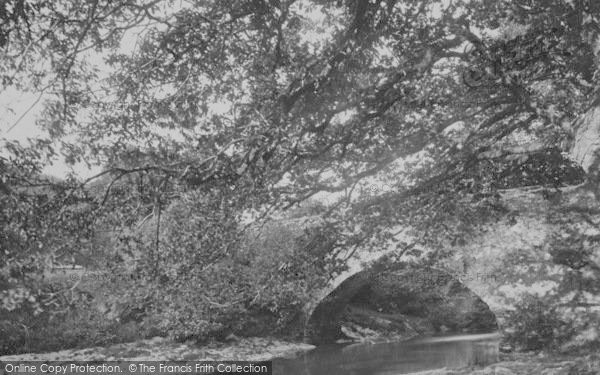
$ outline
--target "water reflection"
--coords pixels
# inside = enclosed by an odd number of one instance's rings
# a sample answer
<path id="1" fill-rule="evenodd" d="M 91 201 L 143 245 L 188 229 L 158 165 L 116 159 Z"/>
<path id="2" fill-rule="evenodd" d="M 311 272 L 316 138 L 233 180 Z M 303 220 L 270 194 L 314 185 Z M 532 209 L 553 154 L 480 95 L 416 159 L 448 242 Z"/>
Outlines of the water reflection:
<path id="1" fill-rule="evenodd" d="M 291 360 L 275 360 L 274 365 L 274 374 L 307 375 L 346 375 L 361 374 L 384 375 L 403 374 L 446 367 L 451 368 L 462 367 L 470 365 L 485 365 L 498 361 L 499 334 L 482 334 L 480 335 L 460 335 L 437 337 L 421 338 L 403 342 L 389 343 L 341 345 L 332 345 L 319 347 L 299 358 Z"/>

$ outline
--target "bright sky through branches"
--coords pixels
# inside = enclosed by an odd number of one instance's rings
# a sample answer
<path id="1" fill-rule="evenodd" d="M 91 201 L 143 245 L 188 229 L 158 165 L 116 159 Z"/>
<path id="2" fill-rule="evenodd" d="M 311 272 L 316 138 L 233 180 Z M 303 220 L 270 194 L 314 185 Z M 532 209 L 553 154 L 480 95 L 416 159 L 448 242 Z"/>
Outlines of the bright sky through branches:
<path id="1" fill-rule="evenodd" d="M 46 93 L 34 93 L 20 91 L 11 87 L 0 92 L 0 140 L 17 141 L 23 144 L 27 143 L 28 139 L 47 138 L 49 133 L 36 124 L 44 108 L 44 101 L 51 97 Z M 309 2 L 304 0 L 294 3 L 297 12 L 302 13 L 308 22 L 302 35 L 302 40 L 317 50 L 323 48 L 330 37 L 341 26 L 336 22 L 331 22 L 319 7 L 311 6 Z M 90 169 L 82 163 L 72 166 L 67 165 L 61 158 L 56 158 L 51 165 L 45 168 L 45 173 L 59 177 L 64 177 L 71 172 L 82 178 L 86 178 L 96 174 L 102 169 L 99 165 Z M 133 27 L 124 33 L 119 53 L 134 54 L 138 51 L 140 39 L 152 27 L 165 27 L 154 22 L 150 22 L 145 24 Z M 106 54 L 93 53 L 88 52 L 83 57 L 86 61 L 97 68 L 99 72 L 99 79 L 93 84 L 100 90 L 103 80 L 109 77 L 112 69 L 105 63 Z M 223 101 L 208 103 L 209 114 L 224 114 L 231 110 L 234 103 Z M 181 9 L 193 7 L 191 3 L 180 1 L 163 10 L 165 19 Z M 168 94 L 168 88 L 164 86 L 160 89 L 164 94 Z M 179 134 L 166 134 L 177 138 Z M 334 17 L 341 17 L 341 12 Z"/>

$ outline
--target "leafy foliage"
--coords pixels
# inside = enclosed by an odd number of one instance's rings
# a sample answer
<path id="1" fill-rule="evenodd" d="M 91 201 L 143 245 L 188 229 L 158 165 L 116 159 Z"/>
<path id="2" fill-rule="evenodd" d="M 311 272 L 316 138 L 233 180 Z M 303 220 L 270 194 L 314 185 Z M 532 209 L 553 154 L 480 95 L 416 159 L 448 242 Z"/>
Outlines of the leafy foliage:
<path id="1" fill-rule="evenodd" d="M 302 310 L 312 291 L 327 281 L 329 275 L 325 258 L 328 254 L 328 247 L 311 246 L 302 242 L 315 237 L 296 228 L 291 229 L 282 224 L 272 224 L 262 228 L 249 229 L 245 235 L 240 234 L 234 212 L 229 209 L 228 197 L 214 190 L 209 196 L 195 192 L 186 193 L 164 211 L 158 237 L 152 222 L 135 240 L 126 242 L 123 250 L 139 259 L 132 270 L 128 270 L 126 265 L 117 265 L 117 272 L 134 272 L 130 288 L 126 299 L 139 308 L 145 309 L 145 315 L 157 323 L 160 330 L 178 339 L 196 339 L 223 338 L 230 333 L 243 334 L 250 332 L 294 335 L 301 326 Z"/>
<path id="2" fill-rule="evenodd" d="M 514 160 L 508 175 L 520 170 L 525 158 L 509 150 L 530 142 L 555 150 L 543 163 L 528 155 L 536 176 L 527 182 L 555 186 L 560 175 L 573 182 L 582 178 L 564 170 L 559 152 L 567 151 L 575 133 L 570 124 L 597 102 L 599 6 L 586 1 L 420 1 L 318 0 L 173 2 L 168 0 L 114 2 L 106 0 L 70 1 L 14 0 L 0 5 L 1 90 L 34 91 L 45 104 L 38 123 L 50 136 L 25 147 L 6 140 L 0 168 L 1 236 L 0 282 L 4 307 L 14 308 L 39 293 L 33 283 L 43 264 L 66 259 L 71 252 L 89 252 L 100 229 L 116 237 L 101 244 L 109 262 L 136 263 L 111 267 L 133 267 L 143 280 L 130 291 L 132 300 L 152 306 L 173 335 L 203 337 L 240 329 L 227 323 L 258 310 L 270 311 L 284 327 L 313 286 L 306 281 L 321 282 L 359 248 L 379 248 L 393 242 L 402 256 L 415 246 L 398 239 L 397 227 L 412 227 L 417 244 L 431 249 L 429 263 L 444 256 L 448 244 L 461 244 L 483 224 L 504 214 L 496 189 L 513 186 L 514 180 L 475 161 L 506 154 Z M 244 250 L 243 219 L 249 216 L 259 222 L 275 209 L 285 209 L 321 195 L 330 200 L 315 238 L 334 238 L 325 246 L 295 244 L 284 254 Z M 85 181 L 48 182 L 40 176 L 44 164 L 59 154 L 70 164 L 83 163 L 102 167 L 103 172 Z M 52 194 L 30 190 L 46 182 Z M 131 34 L 138 34 L 134 47 L 125 46 Z M 384 182 L 385 192 L 367 187 Z M 284 262 L 290 274 L 278 271 Z"/>
<path id="3" fill-rule="evenodd" d="M 510 333 L 507 339 L 525 350 L 536 350 L 548 348 L 557 349 L 564 345 L 574 348 L 590 347 L 598 344 L 598 336 L 583 334 L 595 329 L 598 313 L 595 307 L 594 297 L 600 292 L 597 281 L 600 277 L 600 269 L 594 259 L 598 238 L 598 228 L 591 216 L 595 210 L 579 202 L 574 204 L 567 200 L 561 201 L 561 195 L 554 198 L 558 203 L 549 211 L 548 222 L 554 229 L 544 245 L 552 265 L 561 267 L 560 276 L 553 275 L 557 285 L 543 296 L 529 295 L 522 299 L 517 308 L 507 316 L 506 322 Z"/>
<path id="4" fill-rule="evenodd" d="M 534 295 L 531 295 L 523 299 L 523 301 L 516 310 L 511 312 L 507 318 L 511 325 L 507 340 L 524 350 L 538 350 L 546 348 L 557 348 L 561 343 L 566 341 L 573 333 L 562 318 L 555 304 Z"/>
<path id="5" fill-rule="evenodd" d="M 91 245 L 92 231 L 91 224 L 94 220 L 92 213 L 93 205 L 85 191 L 73 191 L 66 188 L 66 184 L 40 175 L 39 166 L 36 161 L 40 157 L 38 152 L 32 149 L 26 149 L 22 152 L 28 153 L 29 163 L 23 164 L 16 162 L 12 164 L 0 159 L 0 168 L 3 184 L 3 191 L 0 197 L 1 208 L 0 215 L 0 247 L 4 255 L 0 259 L 0 306 L 11 311 L 25 302 L 36 311 L 46 308 L 52 300 L 40 301 L 40 288 L 44 272 L 49 265 L 72 261 L 78 254 L 85 254 Z"/>

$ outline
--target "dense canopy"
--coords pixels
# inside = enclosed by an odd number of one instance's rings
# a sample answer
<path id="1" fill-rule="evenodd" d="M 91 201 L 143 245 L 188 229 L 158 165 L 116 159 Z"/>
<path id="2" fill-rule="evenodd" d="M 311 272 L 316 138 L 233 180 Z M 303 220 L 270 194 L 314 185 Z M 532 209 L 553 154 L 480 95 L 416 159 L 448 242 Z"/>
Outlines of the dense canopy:
<path id="1" fill-rule="evenodd" d="M 85 1 L 9 0 L 0 4 L 0 89 L 37 93 L 45 108 L 37 123 L 48 134 L 25 145 L 6 139 L 0 161 L 1 240 L 0 286 L 29 286 L 34 271 L 54 261 L 68 262 L 98 246 L 99 228 L 116 234 L 108 247 L 119 252 L 145 252 L 148 270 L 162 261 L 205 269 L 232 252 L 250 223 L 310 200 L 322 202 L 319 234 L 335 239 L 310 257 L 324 261 L 307 272 L 336 272 L 342 259 L 359 247 L 398 246 L 400 253 L 432 248 L 431 261 L 444 254 L 444 245 L 458 243 L 481 223 L 505 213 L 498 204 L 498 182 L 498 163 L 525 163 L 533 155 L 555 155 L 539 164 L 529 182 L 555 188 L 586 179 L 559 155 L 573 148 L 577 120 L 598 105 L 598 70 L 600 3 L 588 0 L 338 0 L 255 0 L 173 1 L 169 0 Z M 41 173 L 48 160 L 56 157 L 100 167 L 101 174 L 85 179 L 74 176 L 57 183 Z M 21 302 L 31 295 L 16 290 L 2 294 L 5 304 Z M 398 231 L 409 226 L 418 229 L 408 237 L 397 238 Z M 203 257 L 193 258 L 201 246 Z M 147 272 L 157 281 L 160 273 Z"/>

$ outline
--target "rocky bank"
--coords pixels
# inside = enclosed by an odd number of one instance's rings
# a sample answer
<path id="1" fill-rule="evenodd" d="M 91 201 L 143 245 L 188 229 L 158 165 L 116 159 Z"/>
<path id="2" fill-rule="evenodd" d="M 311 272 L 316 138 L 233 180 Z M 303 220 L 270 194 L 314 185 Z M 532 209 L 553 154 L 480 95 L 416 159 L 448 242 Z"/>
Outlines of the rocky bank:
<path id="1" fill-rule="evenodd" d="M 152 360 L 157 361 L 177 360 L 194 361 L 213 361 L 228 360 L 264 361 L 277 358 L 294 356 L 314 348 L 314 346 L 302 343 L 295 343 L 269 338 L 236 338 L 228 343 L 216 343 L 201 345 L 190 343 L 178 343 L 160 337 L 133 342 L 113 345 L 106 347 L 95 347 L 83 349 L 74 349 L 48 353 L 11 355 L 7 356 L 0 356 L 0 361 L 148 361 Z"/>
<path id="2" fill-rule="evenodd" d="M 512 354 L 502 356 L 500 362 L 483 368 L 479 367 L 474 367 L 459 369 L 443 369 L 420 372 L 411 374 L 412 375 L 600 375 L 600 354 L 592 354 L 579 356 L 546 354 Z"/>

